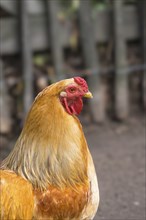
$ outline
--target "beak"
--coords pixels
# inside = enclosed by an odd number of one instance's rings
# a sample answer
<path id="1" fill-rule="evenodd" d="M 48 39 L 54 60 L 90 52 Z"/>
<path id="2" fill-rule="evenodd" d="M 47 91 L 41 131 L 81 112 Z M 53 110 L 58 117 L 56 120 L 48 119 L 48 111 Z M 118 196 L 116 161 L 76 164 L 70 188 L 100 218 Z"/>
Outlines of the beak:
<path id="1" fill-rule="evenodd" d="M 93 98 L 93 97 L 92 93 L 88 91 L 89 92 L 85 93 L 83 97 L 88 98 Z"/>

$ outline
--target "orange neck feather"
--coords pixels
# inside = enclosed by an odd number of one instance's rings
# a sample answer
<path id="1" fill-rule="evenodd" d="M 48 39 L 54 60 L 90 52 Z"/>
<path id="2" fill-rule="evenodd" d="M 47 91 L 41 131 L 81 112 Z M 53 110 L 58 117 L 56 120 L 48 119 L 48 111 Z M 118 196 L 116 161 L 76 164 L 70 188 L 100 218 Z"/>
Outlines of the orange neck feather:
<path id="1" fill-rule="evenodd" d="M 87 146 L 81 126 L 79 120 L 74 116 L 72 116 L 66 113 L 58 98 L 56 96 L 52 96 L 50 99 L 46 98 L 42 98 L 36 99 L 29 113 L 20 137 L 19 137 L 13 150 L 7 158 L 3 161 L 2 166 L 3 169 L 10 169 L 14 171 L 30 181 L 34 187 L 42 189 L 47 189 L 48 184 L 53 185 L 57 187 L 63 188 L 67 186 L 71 186 L 74 187 L 80 184 L 87 184 Z"/>

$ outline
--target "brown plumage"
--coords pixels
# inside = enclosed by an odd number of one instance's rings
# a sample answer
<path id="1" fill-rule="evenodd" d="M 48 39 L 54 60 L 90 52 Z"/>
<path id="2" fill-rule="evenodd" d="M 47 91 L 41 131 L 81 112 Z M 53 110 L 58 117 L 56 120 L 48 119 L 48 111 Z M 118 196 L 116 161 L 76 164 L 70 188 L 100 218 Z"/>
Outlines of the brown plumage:
<path id="1" fill-rule="evenodd" d="M 36 98 L 29 112 L 25 122 L 24 127 L 16 143 L 14 148 L 7 158 L 2 162 L 1 169 L 1 219 L 34 219 L 63 220 L 78 220 L 93 219 L 97 209 L 99 201 L 99 196 L 96 175 L 92 159 L 83 133 L 81 124 L 75 115 L 80 113 L 83 105 L 82 100 L 83 97 L 91 97 L 91 93 L 89 93 L 87 84 L 83 79 L 79 77 L 63 80 L 48 87 L 41 92 Z"/>

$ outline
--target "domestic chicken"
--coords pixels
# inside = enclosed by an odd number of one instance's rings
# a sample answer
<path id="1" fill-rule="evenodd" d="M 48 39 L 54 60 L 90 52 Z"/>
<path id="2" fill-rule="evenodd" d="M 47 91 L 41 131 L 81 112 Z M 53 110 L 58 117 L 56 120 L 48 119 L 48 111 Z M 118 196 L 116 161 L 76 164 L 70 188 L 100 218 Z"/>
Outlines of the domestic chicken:
<path id="1" fill-rule="evenodd" d="M 90 154 L 80 122 L 77 116 L 81 112 L 83 105 L 83 97 L 92 98 L 92 95 L 88 88 L 87 82 L 81 76 L 60 81 L 49 86 L 39 93 L 35 99 L 26 118 L 23 129 L 13 149 L 4 161 L 2 161 L 0 174 L 1 178 L 0 187 L 1 192 L 0 209 L 1 220 L 88 220 L 92 220 L 96 213 L 99 203 L 99 194 L 97 178 L 91 154 Z"/>

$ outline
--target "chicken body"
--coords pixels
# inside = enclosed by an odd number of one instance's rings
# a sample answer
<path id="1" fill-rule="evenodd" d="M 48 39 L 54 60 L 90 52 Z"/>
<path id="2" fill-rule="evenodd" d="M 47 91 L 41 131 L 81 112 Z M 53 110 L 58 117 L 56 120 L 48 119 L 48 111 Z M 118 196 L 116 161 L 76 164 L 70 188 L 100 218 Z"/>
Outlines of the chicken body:
<path id="1" fill-rule="evenodd" d="M 35 220 L 89 220 L 93 219 L 97 210 L 99 202 L 99 194 L 97 180 L 93 162 L 83 133 L 81 124 L 74 113 L 80 111 L 82 106 L 81 95 L 77 97 L 71 88 L 76 87 L 81 91 L 82 86 L 73 79 L 70 79 L 61 81 L 48 87 L 37 96 L 27 117 L 23 130 L 19 137 L 13 150 L 10 154 L 3 162 L 1 168 L 1 219 L 6 220 L 26 219 Z M 84 85 L 84 94 L 88 94 L 86 93 Z"/>

